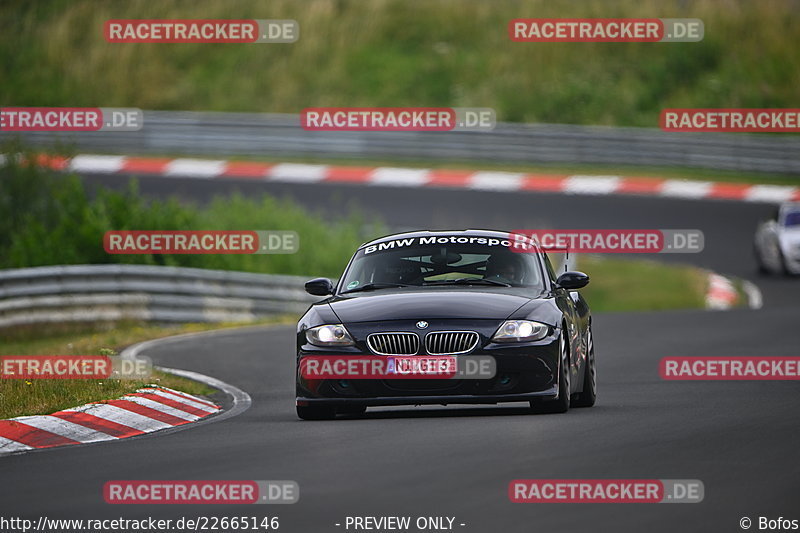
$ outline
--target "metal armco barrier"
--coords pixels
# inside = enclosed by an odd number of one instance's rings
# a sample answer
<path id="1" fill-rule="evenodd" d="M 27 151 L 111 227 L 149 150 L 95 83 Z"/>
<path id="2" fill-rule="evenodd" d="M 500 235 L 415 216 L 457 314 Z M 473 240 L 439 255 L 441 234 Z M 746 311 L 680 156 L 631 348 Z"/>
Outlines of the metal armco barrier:
<path id="1" fill-rule="evenodd" d="M 136 132 L 30 133 L 0 132 L 0 141 L 20 136 L 26 144 L 38 147 L 49 147 L 61 143 L 73 144 L 78 151 L 110 153 L 125 155 L 150 154 L 273 157 L 304 157 L 393 158 L 422 160 L 479 161 L 506 163 L 548 163 L 691 167 L 723 170 L 756 171 L 791 174 L 800 174 L 800 136 L 785 134 L 676 133 L 647 128 L 622 128 L 544 124 L 523 124 L 501 123 L 492 131 L 428 132 L 333 132 L 305 131 L 300 126 L 298 115 L 190 112 L 144 111 L 144 128 Z"/>
<path id="2" fill-rule="evenodd" d="M 301 314 L 311 303 L 320 299 L 305 293 L 303 285 L 307 278 L 302 277 L 187 268 L 135 265 L 74 265 L 0 270 L 0 328 L 58 322 L 85 322 L 131 320 L 162 322 L 241 322 L 278 314 Z"/>

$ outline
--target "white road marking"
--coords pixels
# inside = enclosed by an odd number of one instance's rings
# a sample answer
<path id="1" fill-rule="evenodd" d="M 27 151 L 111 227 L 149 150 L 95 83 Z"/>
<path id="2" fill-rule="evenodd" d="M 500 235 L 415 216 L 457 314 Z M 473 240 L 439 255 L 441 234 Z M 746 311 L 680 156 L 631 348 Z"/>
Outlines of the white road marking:
<path id="1" fill-rule="evenodd" d="M 700 181 L 676 180 L 667 180 L 662 185 L 660 195 L 663 196 L 685 198 L 700 198 L 707 197 L 711 190 L 713 183 Z"/>
<path id="2" fill-rule="evenodd" d="M 168 176 L 193 177 L 200 178 L 213 178 L 220 175 L 224 172 L 227 162 L 222 160 L 184 159 L 174 159 L 167 164 L 164 174 Z"/>
<path id="3" fill-rule="evenodd" d="M 115 173 L 120 171 L 123 167 L 126 157 L 122 156 L 96 155 L 78 155 L 71 159 L 68 165 L 69 170 L 77 172 L 102 173 Z"/>
<path id="4" fill-rule="evenodd" d="M 159 402 L 157 401 L 141 397 L 133 396 L 125 396 L 123 399 L 161 412 L 184 420 L 191 421 L 197 420 L 201 417 Z"/>
<path id="5" fill-rule="evenodd" d="M 7 454 L 34 449 L 33 447 L 24 444 L 4 437 L 0 437 L 0 454 Z"/>
<path id="6" fill-rule="evenodd" d="M 170 428 L 174 426 L 140 414 L 113 405 L 105 404 L 90 404 L 66 410 L 71 411 L 82 412 L 144 432 L 150 432 L 162 429 Z"/>
<path id="7" fill-rule="evenodd" d="M 219 409 L 211 407 L 202 403 L 164 391 L 152 389 L 140 389 L 138 392 L 157 395 L 166 399 L 182 403 L 190 407 L 209 413 L 209 414 L 217 412 Z"/>
<path id="8" fill-rule="evenodd" d="M 525 174 L 521 173 L 501 172 L 502 171 L 492 172 L 476 172 L 468 179 L 468 188 L 476 190 L 509 191 L 516 191 L 521 189 Z"/>
<path id="9" fill-rule="evenodd" d="M 379 186 L 391 186 L 412 187 L 423 186 L 430 181 L 430 171 L 426 169 L 414 169 L 383 167 L 379 167 L 372 172 L 368 181 L 369 184 Z"/>
<path id="10" fill-rule="evenodd" d="M 35 416 L 25 416 L 12 419 L 18 422 L 79 442 L 85 443 L 116 439 L 116 437 L 69 421 L 56 417 L 48 415 L 37 415 Z"/>
<path id="11" fill-rule="evenodd" d="M 619 176 L 598 176 L 577 175 L 566 178 L 564 185 L 563 191 L 572 194 L 588 194 L 607 195 L 617 191 L 621 180 Z"/>
<path id="12" fill-rule="evenodd" d="M 791 200 L 798 189 L 790 186 L 766 185 L 752 185 L 744 196 L 744 200 L 755 202 L 782 202 Z"/>

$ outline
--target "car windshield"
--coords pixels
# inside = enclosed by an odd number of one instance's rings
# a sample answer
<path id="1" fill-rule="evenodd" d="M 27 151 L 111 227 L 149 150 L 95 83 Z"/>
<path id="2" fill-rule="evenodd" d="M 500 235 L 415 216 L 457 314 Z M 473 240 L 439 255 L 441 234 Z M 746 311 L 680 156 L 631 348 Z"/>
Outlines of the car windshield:
<path id="1" fill-rule="evenodd" d="M 341 287 L 343 292 L 402 286 L 432 286 L 465 285 L 531 287 L 541 289 L 543 284 L 540 266 L 535 253 L 518 253 L 501 244 L 478 244 L 482 242 L 501 242 L 497 239 L 468 237 L 452 238 L 437 238 L 448 241 L 443 244 L 420 244 L 417 238 L 402 239 L 365 247 L 358 251 L 346 274 Z M 458 243 L 459 238 L 468 243 Z"/>
<path id="2" fill-rule="evenodd" d="M 796 226 L 800 226 L 800 211 L 793 211 L 786 213 L 784 220 L 784 226 L 787 227 Z"/>

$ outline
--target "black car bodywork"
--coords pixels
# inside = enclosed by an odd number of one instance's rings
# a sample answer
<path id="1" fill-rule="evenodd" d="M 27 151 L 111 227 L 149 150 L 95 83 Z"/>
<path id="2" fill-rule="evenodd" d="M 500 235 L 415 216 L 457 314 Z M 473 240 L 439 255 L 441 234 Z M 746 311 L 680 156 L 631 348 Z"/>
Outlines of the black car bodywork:
<path id="1" fill-rule="evenodd" d="M 302 419 L 330 419 L 337 413 L 361 413 L 369 406 L 434 404 L 462 404 L 528 401 L 534 411 L 564 412 L 571 406 L 593 406 L 596 393 L 595 367 L 590 308 L 576 289 L 588 284 L 588 276 L 579 272 L 566 272 L 557 278 L 546 254 L 536 245 L 517 260 L 508 255 L 515 235 L 504 232 L 477 230 L 439 232 L 416 232 L 387 236 L 360 246 L 337 285 L 322 277 L 306 283 L 307 292 L 328 297 L 312 305 L 297 323 L 296 407 Z M 392 344 L 377 348 L 374 334 L 417 335 L 415 356 L 431 353 L 429 334 L 438 332 L 471 332 L 465 335 L 478 341 L 462 347 L 469 350 L 454 357 L 493 356 L 497 372 L 492 379 L 393 379 L 387 380 L 305 379 L 299 369 L 303 358 L 312 355 L 386 355 Z M 525 262 L 527 281 L 517 283 L 487 279 L 496 256 Z M 320 346 L 310 342 L 309 329 L 325 326 L 342 325 L 351 341 L 350 345 Z M 541 339 L 497 342 L 500 327 L 514 328 L 527 321 L 536 323 Z M 382 270 L 390 276 L 379 279 L 377 269 L 364 259 L 369 251 L 382 262 Z M 480 242 L 501 243 L 493 246 L 481 246 Z M 397 250 L 409 243 L 410 252 Z M 424 241 L 430 246 L 413 248 Z"/>

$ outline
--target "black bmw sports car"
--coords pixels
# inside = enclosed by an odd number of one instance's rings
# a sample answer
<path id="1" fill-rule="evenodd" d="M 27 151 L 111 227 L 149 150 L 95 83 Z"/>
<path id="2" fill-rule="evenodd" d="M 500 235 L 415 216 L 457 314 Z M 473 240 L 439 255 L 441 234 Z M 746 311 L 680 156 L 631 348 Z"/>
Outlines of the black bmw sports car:
<path id="1" fill-rule="evenodd" d="M 306 282 L 306 292 L 326 298 L 312 305 L 299 321 L 297 331 L 296 409 L 301 419 L 327 419 L 339 414 L 361 414 L 370 406 L 437 404 L 495 404 L 499 402 L 530 402 L 532 412 L 565 412 L 571 407 L 592 407 L 596 397 L 596 374 L 590 308 L 577 290 L 588 284 L 588 276 L 579 272 L 566 272 L 557 277 L 548 257 L 535 243 L 519 240 L 520 235 L 484 230 L 436 232 L 422 231 L 387 236 L 364 244 L 354 254 L 337 285 L 323 277 Z M 460 364 L 487 359 L 493 361 L 491 375 L 476 375 L 474 380 L 469 374 L 427 375 L 400 372 L 400 368 L 428 369 L 451 362 Z M 384 373 L 367 374 L 354 372 L 355 366 L 328 364 L 328 374 L 309 374 L 306 369 L 327 363 L 371 359 Z"/>

